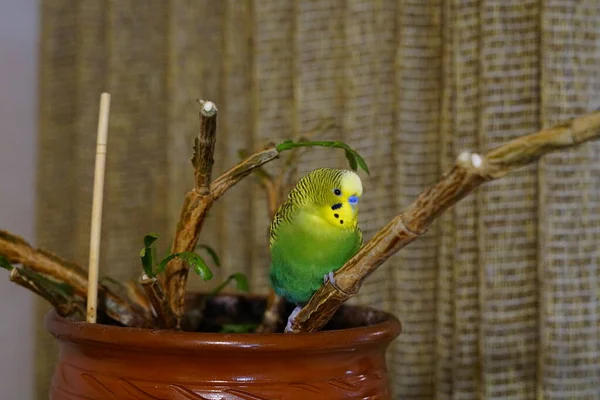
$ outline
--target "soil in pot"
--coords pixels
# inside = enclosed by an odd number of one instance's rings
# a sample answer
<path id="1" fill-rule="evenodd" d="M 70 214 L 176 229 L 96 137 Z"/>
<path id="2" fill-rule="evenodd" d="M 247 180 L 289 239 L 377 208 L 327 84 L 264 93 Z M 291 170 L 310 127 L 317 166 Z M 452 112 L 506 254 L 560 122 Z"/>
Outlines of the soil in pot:
<path id="1" fill-rule="evenodd" d="M 263 297 L 220 295 L 209 300 L 204 319 L 195 332 L 159 331 L 80 322 L 62 318 L 52 311 L 46 316 L 46 328 L 58 339 L 60 351 L 52 382 L 50 398 L 55 400 L 70 399 L 254 399 L 390 399 L 389 377 L 385 362 L 385 352 L 390 343 L 400 332 L 400 323 L 394 316 L 371 308 L 345 305 L 341 308 L 323 331 L 313 333 L 285 334 L 219 333 L 224 324 L 251 324 L 259 322 L 266 303 Z M 189 315 L 193 321 L 201 295 L 190 297 Z"/>

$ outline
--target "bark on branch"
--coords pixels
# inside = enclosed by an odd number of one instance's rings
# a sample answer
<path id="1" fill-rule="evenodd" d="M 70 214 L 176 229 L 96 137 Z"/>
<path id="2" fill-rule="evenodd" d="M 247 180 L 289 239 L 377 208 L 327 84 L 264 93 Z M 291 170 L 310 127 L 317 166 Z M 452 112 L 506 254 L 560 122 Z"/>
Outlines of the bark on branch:
<path id="1" fill-rule="evenodd" d="M 196 188 L 202 193 L 208 193 L 211 180 L 212 169 L 214 162 L 214 150 L 216 139 L 217 109 L 214 103 L 209 101 L 199 100 L 201 108 L 200 113 L 200 125 L 199 134 L 195 141 L 194 151 L 195 151 L 192 161 L 195 169 L 195 176 Z"/>
<path id="2" fill-rule="evenodd" d="M 144 289 L 154 311 L 157 324 L 159 329 L 174 325 L 176 321 L 172 320 L 172 315 L 165 312 L 169 310 L 166 297 L 158 280 L 159 279 L 148 277 L 145 273 L 140 277 L 139 282 Z"/>
<path id="3" fill-rule="evenodd" d="M 279 157 L 279 152 L 274 144 L 270 143 L 264 148 L 256 152 L 224 173 L 211 184 L 211 194 L 215 200 L 222 196 L 225 192 L 244 178 L 257 168 Z"/>
<path id="4" fill-rule="evenodd" d="M 192 162 L 194 167 L 195 187 L 186 194 L 171 251 L 173 253 L 193 251 L 197 243 L 200 232 L 206 216 L 214 201 L 210 191 L 211 176 L 214 160 L 213 156 L 216 139 L 217 109 L 214 103 L 209 101 L 199 100 L 200 106 L 199 112 L 200 124 L 199 134 L 195 141 Z M 179 258 L 174 258 L 166 267 L 164 278 L 166 291 L 167 309 L 157 309 L 157 314 L 164 315 L 169 328 L 180 329 L 184 314 L 184 304 L 189 265 Z M 152 299 L 153 303 L 158 306 L 163 303 L 162 300 Z"/>
<path id="5" fill-rule="evenodd" d="M 441 177 L 438 182 L 427 189 L 411 204 L 381 230 L 351 259 L 341 268 L 335 272 L 335 287 L 330 281 L 322 286 L 291 322 L 290 332 L 309 332 L 321 329 L 344 302 L 357 294 L 364 280 L 392 255 L 425 233 L 434 220 L 484 182 L 500 178 L 513 171 L 537 160 L 545 154 L 575 146 L 587 141 L 600 138 L 600 111 L 576 118 L 557 126 L 515 139 L 483 156 L 473 153 L 465 152 L 459 155 L 453 168 Z"/>
<path id="6" fill-rule="evenodd" d="M 73 289 L 73 294 L 82 298 L 87 298 L 87 275 L 85 270 L 79 265 L 62 259 L 54 254 L 42 249 L 35 249 L 23 239 L 6 231 L 0 230 L 0 255 L 4 256 L 12 264 L 22 264 L 24 269 L 31 271 L 53 282 L 66 284 Z M 103 312 L 111 318 L 127 326 L 136 327 L 149 327 L 152 321 L 145 308 L 128 297 L 120 296 L 104 285 L 99 284 L 99 311 Z M 34 290 L 34 292 L 45 297 L 43 293 Z M 23 286 L 32 289 L 31 285 L 27 286 L 24 282 Z M 15 271 L 16 275 L 21 273 Z M 22 278 L 14 277 L 18 280 Z"/>
<path id="7" fill-rule="evenodd" d="M 85 314 L 85 299 L 71 292 L 73 288 L 66 284 L 60 284 L 50 280 L 34 272 L 24 268 L 14 267 L 9 274 L 9 280 L 29 290 L 43 298 L 51 304 L 57 310 L 58 314 L 64 317 L 71 316 L 82 319 Z"/>

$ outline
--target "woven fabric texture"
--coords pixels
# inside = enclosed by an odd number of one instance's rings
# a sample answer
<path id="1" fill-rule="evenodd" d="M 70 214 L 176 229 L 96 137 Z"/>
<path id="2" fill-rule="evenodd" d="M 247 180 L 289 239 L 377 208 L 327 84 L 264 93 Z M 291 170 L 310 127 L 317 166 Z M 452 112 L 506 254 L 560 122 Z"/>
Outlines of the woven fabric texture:
<path id="1" fill-rule="evenodd" d="M 336 126 L 318 138 L 343 140 L 363 154 L 373 173 L 363 176 L 365 191 L 359 219 L 367 240 L 448 168 L 463 149 L 484 152 L 514 138 L 600 107 L 600 3 L 596 0 L 294 0 L 213 1 L 205 0 L 86 1 L 42 0 L 37 243 L 85 265 L 87 261 L 98 100 L 102 90 L 112 94 L 102 241 L 102 271 L 119 279 L 134 278 L 141 272 L 138 254 L 144 234 L 159 231 L 163 247 L 171 240 L 185 193 L 192 185 L 191 146 L 197 131 L 197 97 L 215 101 L 219 108 L 215 175 L 237 161 L 239 149 L 255 149 L 269 142 L 298 137 L 329 118 Z M 503 179 L 483 186 L 444 214 L 428 233 L 389 260 L 367 280 L 360 294 L 352 300 L 393 312 L 403 321 L 403 331 L 388 353 L 396 399 L 600 399 L 600 143 L 590 143 L 568 152 L 554 154 Z M 216 278 L 240 271 L 249 275 L 253 292 L 268 291 L 267 211 L 264 194 L 254 180 L 248 179 L 227 193 L 211 211 L 200 240 L 218 250 L 224 264 Z M 39 322 L 37 396 L 45 400 L 56 349 Z M 304 154 L 298 175 L 318 166 L 347 167 L 342 151 L 319 149 Z M 189 287 L 194 290 L 207 287 L 192 276 Z M 49 309 L 40 300 L 38 320 Z"/>

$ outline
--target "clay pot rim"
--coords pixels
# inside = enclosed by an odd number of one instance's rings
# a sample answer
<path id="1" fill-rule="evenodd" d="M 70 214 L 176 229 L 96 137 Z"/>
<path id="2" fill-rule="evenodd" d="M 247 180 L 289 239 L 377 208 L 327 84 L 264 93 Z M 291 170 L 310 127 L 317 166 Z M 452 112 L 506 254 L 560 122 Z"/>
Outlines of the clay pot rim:
<path id="1" fill-rule="evenodd" d="M 386 316 L 384 321 L 370 325 L 336 330 L 292 334 L 274 333 L 263 334 L 184 332 L 179 331 L 123 327 L 88 323 L 84 321 L 75 321 L 59 316 L 54 308 L 46 314 L 44 321 L 46 330 L 59 340 L 68 342 L 129 347 L 144 350 L 158 349 L 162 352 L 193 352 L 222 351 L 277 352 L 294 351 L 321 352 L 377 345 L 386 346 L 401 333 L 401 322 L 392 314 L 376 310 Z M 369 307 L 357 306 L 348 307 L 373 310 Z"/>

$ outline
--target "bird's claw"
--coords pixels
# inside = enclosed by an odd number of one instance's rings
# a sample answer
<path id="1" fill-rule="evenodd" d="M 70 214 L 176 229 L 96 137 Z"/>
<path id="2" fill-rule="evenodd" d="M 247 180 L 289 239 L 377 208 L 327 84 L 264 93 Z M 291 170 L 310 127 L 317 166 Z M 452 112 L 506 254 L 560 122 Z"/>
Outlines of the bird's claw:
<path id="1" fill-rule="evenodd" d="M 329 273 L 324 275 L 323 279 L 323 283 L 326 284 L 327 282 L 331 282 L 331 284 L 335 287 L 337 287 L 335 280 L 334 273 L 335 272 L 331 271 Z"/>
<path id="2" fill-rule="evenodd" d="M 285 333 L 289 333 L 292 332 L 292 324 L 295 318 L 302 308 L 301 306 L 296 306 L 296 307 L 292 312 L 288 318 L 287 324 L 285 329 Z"/>

